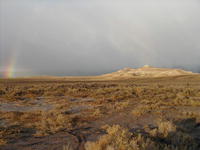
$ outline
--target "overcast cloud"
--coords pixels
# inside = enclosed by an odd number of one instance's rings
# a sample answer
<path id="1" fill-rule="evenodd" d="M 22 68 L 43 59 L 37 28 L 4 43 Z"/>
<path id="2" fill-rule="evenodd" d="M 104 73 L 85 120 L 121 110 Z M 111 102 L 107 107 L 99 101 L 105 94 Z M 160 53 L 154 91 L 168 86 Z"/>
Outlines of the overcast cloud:
<path id="1" fill-rule="evenodd" d="M 113 71 L 126 67 L 140 67 L 146 64 L 158 67 L 179 67 L 196 72 L 200 71 L 200 0 L 0 0 L 0 72 L 4 71 L 11 61 L 12 62 L 16 72 L 22 72 L 18 75 L 95 75 Z"/>

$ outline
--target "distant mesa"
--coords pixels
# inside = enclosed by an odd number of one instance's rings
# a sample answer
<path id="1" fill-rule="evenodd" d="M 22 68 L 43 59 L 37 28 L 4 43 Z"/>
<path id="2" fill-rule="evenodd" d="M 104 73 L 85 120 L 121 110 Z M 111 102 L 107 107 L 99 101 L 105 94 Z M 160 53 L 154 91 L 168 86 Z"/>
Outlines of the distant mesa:
<path id="1" fill-rule="evenodd" d="M 144 65 L 143 67 L 135 69 L 133 68 L 125 68 L 120 70 L 116 72 L 111 73 L 102 75 L 103 77 L 116 78 L 123 78 L 140 77 L 162 77 L 173 76 L 190 75 L 195 74 L 195 73 L 188 71 L 183 70 L 181 69 L 165 68 L 158 68 L 147 65 Z"/>
<path id="2" fill-rule="evenodd" d="M 151 68 L 151 66 L 149 65 L 144 65 L 143 68 Z"/>

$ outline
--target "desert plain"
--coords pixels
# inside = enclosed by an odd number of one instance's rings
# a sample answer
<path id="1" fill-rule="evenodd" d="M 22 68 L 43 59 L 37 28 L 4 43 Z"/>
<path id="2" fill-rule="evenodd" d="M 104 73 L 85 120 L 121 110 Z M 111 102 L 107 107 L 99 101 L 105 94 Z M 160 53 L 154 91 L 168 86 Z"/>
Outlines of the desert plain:
<path id="1" fill-rule="evenodd" d="M 144 66 L 143 68 L 135 69 L 126 68 L 114 73 L 93 77 L 37 77 L 5 79 L 0 79 L 0 149 L 3 150 L 196 150 L 200 149 L 200 75 L 181 70 L 155 68 L 148 66 Z"/>

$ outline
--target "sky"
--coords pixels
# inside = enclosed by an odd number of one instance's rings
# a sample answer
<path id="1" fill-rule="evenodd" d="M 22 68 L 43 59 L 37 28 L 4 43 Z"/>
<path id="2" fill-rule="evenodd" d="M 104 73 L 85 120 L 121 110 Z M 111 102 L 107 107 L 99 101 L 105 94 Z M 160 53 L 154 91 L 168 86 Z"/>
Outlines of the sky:
<path id="1" fill-rule="evenodd" d="M 138 68 L 146 64 L 157 67 L 181 68 L 200 73 L 200 0 L 0 0 L 0 77 L 30 76 L 47 75 L 65 76 L 78 75 L 97 75 L 115 71 L 126 67 Z"/>

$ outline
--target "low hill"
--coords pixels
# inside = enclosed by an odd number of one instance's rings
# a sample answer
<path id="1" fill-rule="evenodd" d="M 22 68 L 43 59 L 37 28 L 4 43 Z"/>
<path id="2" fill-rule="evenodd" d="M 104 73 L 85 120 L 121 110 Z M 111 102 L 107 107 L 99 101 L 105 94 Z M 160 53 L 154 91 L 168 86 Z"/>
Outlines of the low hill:
<path id="1" fill-rule="evenodd" d="M 111 73 L 102 75 L 103 77 L 114 78 L 123 78 L 140 77 L 161 77 L 176 76 L 187 75 L 191 75 L 195 74 L 195 73 L 188 71 L 187 71 L 180 69 L 164 68 L 157 68 L 146 65 L 140 68 L 135 69 L 131 68 L 125 68 L 120 70 L 116 72 Z"/>

